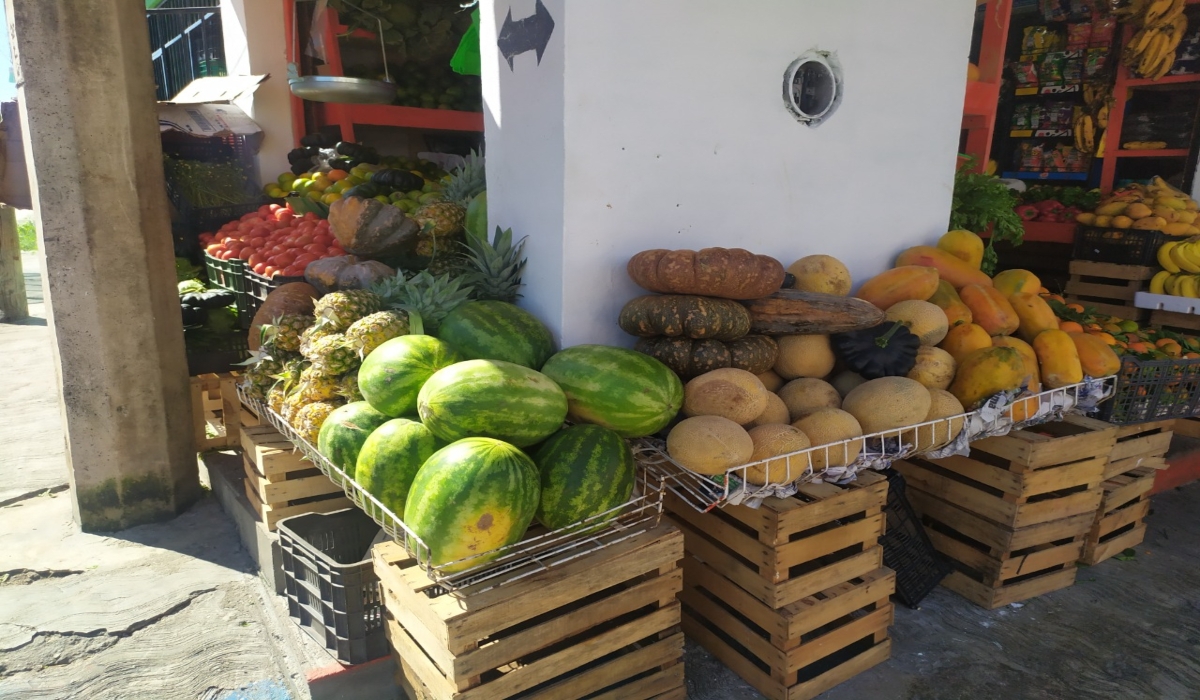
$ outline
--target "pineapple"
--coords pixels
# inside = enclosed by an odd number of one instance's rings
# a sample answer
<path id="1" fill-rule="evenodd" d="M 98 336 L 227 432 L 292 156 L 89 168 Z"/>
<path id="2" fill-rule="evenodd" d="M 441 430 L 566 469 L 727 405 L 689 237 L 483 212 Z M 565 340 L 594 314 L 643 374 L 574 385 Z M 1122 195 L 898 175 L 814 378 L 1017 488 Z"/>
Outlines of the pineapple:
<path id="1" fill-rule="evenodd" d="M 279 413 L 287 423 L 295 427 L 297 426 L 293 421 L 297 413 L 307 403 L 297 392 L 288 395 L 283 401 L 282 408 Z"/>
<path id="2" fill-rule="evenodd" d="M 469 270 L 471 266 L 470 261 L 465 253 L 467 247 L 458 240 L 448 240 L 441 248 L 432 251 L 432 258 L 426 268 L 430 274 L 436 277 L 444 275 L 454 278 L 461 276 Z M 418 244 L 418 251 L 422 246 Z"/>
<path id="3" fill-rule="evenodd" d="M 368 290 L 346 290 L 327 294 L 315 302 L 314 312 L 320 323 L 329 327 L 339 333 L 343 332 L 354 322 L 381 309 L 381 301 L 378 296 Z"/>
<path id="4" fill-rule="evenodd" d="M 463 286 L 461 278 L 452 280 L 448 275 L 436 277 L 425 270 L 406 280 L 402 274 L 382 281 L 372 289 L 384 300 L 385 306 L 394 309 L 401 309 L 408 312 L 410 333 L 417 335 L 434 332 L 442 320 L 452 311 L 470 298 L 472 288 Z"/>
<path id="5" fill-rule="evenodd" d="M 445 198 L 449 201 L 466 207 L 473 198 L 486 189 L 485 162 L 474 150 L 465 159 L 465 165 L 454 172 L 449 182 L 444 189 Z"/>
<path id="6" fill-rule="evenodd" d="M 344 335 L 346 340 L 356 351 L 360 358 L 364 358 L 380 345 L 390 339 L 409 333 L 408 315 L 398 311 L 390 310 L 375 313 L 358 320 L 349 327 Z"/>
<path id="7" fill-rule="evenodd" d="M 353 370 L 358 366 L 360 360 L 353 348 L 342 334 L 335 334 L 320 338 L 313 343 L 311 357 L 312 367 L 322 375 L 337 377 Z"/>
<path id="8" fill-rule="evenodd" d="M 277 383 L 267 392 L 267 403 L 270 410 L 278 414 L 282 414 L 284 404 L 287 396 L 282 383 Z"/>
<path id="9" fill-rule="evenodd" d="M 521 276 L 527 260 L 521 257 L 526 238 L 521 239 L 516 245 L 512 245 L 512 229 L 502 230 L 498 226 L 492 243 L 469 235 L 467 244 L 468 250 L 467 256 L 473 269 L 464 274 L 464 281 L 474 289 L 474 298 L 482 300 L 498 300 L 512 303 L 521 296 L 518 291 L 522 285 Z"/>
<path id="10" fill-rule="evenodd" d="M 355 402 L 365 400 L 358 386 L 358 371 L 347 374 L 343 377 L 339 384 L 338 395 L 347 402 Z"/>
<path id="11" fill-rule="evenodd" d="M 338 397 L 339 379 L 335 376 L 331 376 L 320 373 L 312 365 L 302 371 L 299 382 L 296 387 L 296 392 L 302 395 L 305 401 L 311 402 L 324 401 Z"/>
<path id="12" fill-rule="evenodd" d="M 271 324 L 262 326 L 263 339 L 262 344 L 277 350 L 294 353 L 300 350 L 302 333 L 314 323 L 314 318 L 307 315 L 285 314 L 274 319 Z"/>
<path id="13" fill-rule="evenodd" d="M 291 423 L 300 435 L 311 445 L 316 445 L 321 427 L 330 414 L 343 402 L 339 400 L 313 402 L 306 404 L 297 410 Z"/>
<path id="14" fill-rule="evenodd" d="M 306 358 L 310 358 L 312 351 L 313 343 L 323 337 L 333 335 L 337 333 L 331 326 L 325 325 L 318 323 L 305 330 L 301 335 L 301 340 L 299 349 L 301 354 Z"/>
<path id="15" fill-rule="evenodd" d="M 283 363 L 270 356 L 262 355 L 257 362 L 248 368 L 243 374 L 242 387 L 248 397 L 261 400 L 265 399 L 268 393 L 277 380 L 275 376 L 283 370 Z"/>
<path id="16" fill-rule="evenodd" d="M 443 201 L 426 204 L 419 207 L 413 212 L 411 218 L 422 227 L 422 233 L 436 240 L 450 237 L 462 233 L 466 215 L 465 207 L 456 203 Z"/>

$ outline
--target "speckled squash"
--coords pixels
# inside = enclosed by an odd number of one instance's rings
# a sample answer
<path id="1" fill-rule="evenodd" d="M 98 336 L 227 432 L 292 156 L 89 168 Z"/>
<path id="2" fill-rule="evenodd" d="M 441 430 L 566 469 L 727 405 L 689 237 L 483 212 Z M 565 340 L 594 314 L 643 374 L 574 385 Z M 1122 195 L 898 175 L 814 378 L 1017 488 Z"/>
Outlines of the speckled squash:
<path id="1" fill-rule="evenodd" d="M 751 316 L 743 305 L 735 301 L 687 295 L 645 295 L 632 300 L 625 305 L 619 317 L 618 324 L 625 332 L 638 337 L 666 336 L 729 341 L 745 336 L 750 330 Z"/>

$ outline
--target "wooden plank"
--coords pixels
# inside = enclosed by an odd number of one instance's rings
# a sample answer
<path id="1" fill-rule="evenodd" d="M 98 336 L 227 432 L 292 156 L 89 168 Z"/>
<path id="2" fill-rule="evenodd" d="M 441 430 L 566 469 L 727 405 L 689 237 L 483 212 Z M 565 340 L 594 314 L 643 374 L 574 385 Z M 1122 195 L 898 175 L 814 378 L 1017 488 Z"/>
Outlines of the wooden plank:
<path id="1" fill-rule="evenodd" d="M 1091 261 L 1073 260 L 1069 264 L 1069 272 L 1074 275 L 1101 277 L 1124 280 L 1139 281 L 1150 280 L 1158 270 L 1149 266 L 1126 265 Z"/>
<path id="2" fill-rule="evenodd" d="M 1095 565 L 1142 543 L 1148 526 L 1144 523 L 1131 530 L 1103 543 L 1088 543 L 1080 560 L 1082 562 L 1089 565 Z"/>
<path id="3" fill-rule="evenodd" d="M 269 531 L 274 531 L 279 520 L 296 515 L 312 513 L 326 513 L 351 507 L 353 504 L 348 498 L 340 497 L 316 501 L 293 506 L 273 506 L 269 504 L 264 504 L 259 497 L 250 479 L 244 479 L 244 489 L 247 497 L 261 522 L 265 524 Z"/>
<path id="4" fill-rule="evenodd" d="M 1169 450 L 1172 437 L 1172 431 L 1164 431 L 1159 433 L 1118 442 L 1114 445 L 1110 453 L 1110 460 L 1115 461 L 1138 456 L 1161 456 Z"/>
<path id="5" fill-rule="evenodd" d="M 706 534 L 734 551 L 740 556 L 750 560 L 755 567 L 772 567 L 772 549 L 724 520 L 722 511 L 702 513 L 694 509 L 669 490 L 666 494 L 666 506 L 676 519 L 683 520 L 693 526 L 696 531 Z"/>
<path id="6" fill-rule="evenodd" d="M 778 585 L 771 600 L 765 601 L 773 607 L 778 608 L 812 595 L 844 581 L 863 576 L 882 566 L 882 547 L 874 546 L 858 554 L 831 565 L 789 580 Z"/>
<path id="7" fill-rule="evenodd" d="M 778 531 L 789 536 L 835 520 L 866 512 L 871 513 L 877 509 L 882 509 L 886 504 L 887 486 L 885 478 L 883 480 L 863 487 L 846 489 L 840 495 L 811 503 L 804 503 L 794 499 L 788 499 L 787 507 L 778 511 Z"/>
<path id="8" fill-rule="evenodd" d="M 1117 426 L 1116 435 L 1118 441 L 1134 436 L 1140 435 L 1154 431 L 1161 430 L 1172 430 L 1178 419 L 1167 419 L 1169 420 L 1156 421 L 1119 426 Z"/>
<path id="9" fill-rule="evenodd" d="M 1150 319 L 1152 325 L 1159 327 L 1163 326 L 1188 330 L 1193 331 L 1200 331 L 1200 315 L 1187 314 L 1175 312 L 1156 310 L 1151 313 Z"/>
<path id="10" fill-rule="evenodd" d="M 694 618 L 684 610 L 681 624 L 685 635 L 703 647 L 750 685 L 771 700 L 788 700 L 788 688 L 780 681 L 773 679 L 756 665 Z"/>
<path id="11" fill-rule="evenodd" d="M 1106 482 L 1103 486 L 1105 493 L 1098 513 L 1106 514 L 1150 492 L 1153 487 L 1156 471 L 1148 468 L 1141 468 L 1135 472 L 1136 476 L 1123 484 L 1118 484 L 1113 481 Z"/>
<path id="12" fill-rule="evenodd" d="M 1084 282 L 1073 279 L 1068 281 L 1065 288 L 1066 294 L 1085 297 L 1095 297 L 1123 302 L 1132 302 L 1136 294 L 1140 289 L 1140 285 L 1131 288 L 1128 284 L 1108 284 Z"/>
<path id="13" fill-rule="evenodd" d="M 995 489 L 1018 496 L 1023 495 L 1024 488 L 1021 474 L 1016 473 L 962 456 L 952 456 L 946 458 L 928 461 L 944 469 L 960 474 L 980 483 Z"/>
<path id="14" fill-rule="evenodd" d="M 1074 538 L 1086 534 L 1093 524 L 1094 515 L 1090 512 L 1015 530 L 995 523 L 914 488 L 910 488 L 907 494 L 910 501 L 918 512 L 946 525 L 975 541 L 1001 552 L 1016 551 L 1055 541 Z"/>
<path id="15" fill-rule="evenodd" d="M 1022 497 L 1030 497 L 1084 485 L 1098 485 L 1101 481 L 1108 461 L 1106 456 L 1102 455 L 1082 461 L 1024 473 Z"/>
<path id="16" fill-rule="evenodd" d="M 1012 523 L 1017 515 L 1017 504 L 989 494 L 969 485 L 936 473 L 914 462 L 899 460 L 892 466 L 903 475 L 909 486 L 951 503 L 957 504 L 967 511 L 978 514 L 993 522 L 1002 523 Z"/>
<path id="17" fill-rule="evenodd" d="M 1084 542 L 1082 538 L 1070 543 L 1049 547 L 1026 554 L 1013 556 L 1003 562 L 998 572 L 996 583 L 1004 582 L 1015 578 L 1077 561 L 1084 547 Z"/>
<path id="18" fill-rule="evenodd" d="M 887 639 L 845 662 L 815 678 L 792 687 L 788 692 L 787 700 L 809 700 L 887 660 L 890 656 L 891 639 Z"/>
<path id="19" fill-rule="evenodd" d="M 269 504 L 284 503 L 294 500 L 335 493 L 343 493 L 343 489 L 332 482 L 323 473 L 310 476 L 273 482 L 267 482 L 259 484 L 259 493 L 264 503 Z"/>
<path id="20" fill-rule="evenodd" d="M 664 670 L 638 682 L 621 686 L 601 695 L 595 696 L 590 700 L 617 700 L 645 698 L 653 698 L 662 693 L 669 692 L 683 684 L 683 666 L 681 662 L 684 640 L 683 633 L 676 633 L 663 640 L 622 655 L 597 667 L 554 684 L 527 697 L 526 700 L 560 700 L 564 698 L 582 698 L 614 684 L 617 679 L 628 678 L 656 667 L 667 665 Z"/>
<path id="21" fill-rule="evenodd" d="M 693 588 L 686 587 L 679 598 L 687 607 L 687 612 L 705 620 L 733 639 L 743 648 L 772 670 L 774 677 L 779 678 L 788 672 L 787 652 L 773 644 L 771 639 L 760 635 L 737 616 L 711 600 Z"/>
<path id="22" fill-rule="evenodd" d="M 986 609 L 994 609 L 1067 587 L 1074 583 L 1077 571 L 1076 567 L 1071 566 L 1059 571 L 1050 573 L 1015 584 L 998 588 L 990 587 L 971 579 L 961 572 L 954 571 L 942 581 L 942 585 Z"/>
<path id="23" fill-rule="evenodd" d="M 931 529 L 927 529 L 927 533 L 935 549 L 939 552 L 972 570 L 989 577 L 998 577 L 1001 563 L 987 552 L 954 538 L 947 534 Z"/>
<path id="24" fill-rule="evenodd" d="M 1158 470 L 1169 468 L 1168 464 L 1163 456 L 1148 457 L 1142 456 L 1137 456 L 1116 461 L 1111 461 L 1106 465 L 1103 477 L 1105 481 L 1117 476 L 1143 467 Z"/>
<path id="25" fill-rule="evenodd" d="M 893 605 L 886 601 L 879 609 L 818 637 L 812 641 L 801 645 L 790 651 L 787 656 L 787 669 L 789 673 L 805 668 L 868 636 L 881 631 L 886 631 L 893 621 Z"/>
<path id="26" fill-rule="evenodd" d="M 863 544 L 865 548 L 874 545 L 885 530 L 885 517 L 882 513 L 779 546 L 769 555 L 774 559 L 772 568 L 783 573 L 775 581 L 785 580 L 791 567 L 806 563 L 857 544 Z"/>
<path id="27" fill-rule="evenodd" d="M 1126 526 L 1140 521 L 1149 513 L 1150 501 L 1147 499 L 1125 508 L 1116 511 L 1101 518 L 1098 524 L 1098 529 L 1100 537 L 1116 531 Z"/>
<path id="28" fill-rule="evenodd" d="M 660 700 L 673 697 L 683 700 L 687 697 L 684 676 L 684 667 L 682 663 L 677 663 L 657 673 L 599 695 L 587 696 L 591 700 Z M 600 688 L 611 686 L 611 678 L 591 670 L 592 684 Z M 548 695 L 540 694 L 534 697 L 554 700 L 564 697 L 585 697 L 585 694 L 571 695 Z M 679 639 L 682 646 L 683 635 L 679 634 Z M 683 653 L 681 648 L 678 653 Z"/>
<path id="29" fill-rule="evenodd" d="M 1103 491 L 1098 486 L 1089 490 L 1072 494 L 1068 496 L 1019 505 L 1015 517 L 1009 522 L 1004 524 L 1019 530 L 1033 526 L 1070 518 L 1079 515 L 1091 516 L 1098 508 L 1103 497 Z"/>
<path id="30" fill-rule="evenodd" d="M 1181 418 L 1176 420 L 1172 429 L 1174 433 L 1194 439 L 1200 439 L 1200 419 L 1192 418 Z"/>

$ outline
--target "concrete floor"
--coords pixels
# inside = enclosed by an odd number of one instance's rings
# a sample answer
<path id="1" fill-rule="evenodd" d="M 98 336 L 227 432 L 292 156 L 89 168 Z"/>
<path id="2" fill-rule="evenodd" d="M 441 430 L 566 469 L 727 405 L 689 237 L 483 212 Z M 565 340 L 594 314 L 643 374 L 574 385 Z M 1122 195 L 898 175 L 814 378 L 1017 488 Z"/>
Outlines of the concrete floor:
<path id="1" fill-rule="evenodd" d="M 21 358 L 21 370 L 8 374 L 0 438 L 0 582 L 0 698 L 6 700 L 144 698 L 158 700 L 308 700 L 311 672 L 331 661 L 290 622 L 279 598 L 268 591 L 239 542 L 233 525 L 210 496 L 171 523 L 138 527 L 109 537 L 78 533 L 71 521 L 61 426 L 38 279 L 29 280 L 35 318 L 21 324 L 0 324 L 0 357 Z M 892 659 L 821 696 L 827 700 L 949 700 L 1003 697 L 1017 699 L 1200 699 L 1200 492 L 1200 483 L 1155 497 L 1148 538 L 1135 558 L 1081 570 L 1075 587 L 997 611 L 984 611 L 940 588 L 916 611 L 897 606 Z M 752 700 L 760 695 L 690 642 L 685 655 L 689 698 L 696 700 Z M 351 684 L 323 697 L 360 697 Z"/>

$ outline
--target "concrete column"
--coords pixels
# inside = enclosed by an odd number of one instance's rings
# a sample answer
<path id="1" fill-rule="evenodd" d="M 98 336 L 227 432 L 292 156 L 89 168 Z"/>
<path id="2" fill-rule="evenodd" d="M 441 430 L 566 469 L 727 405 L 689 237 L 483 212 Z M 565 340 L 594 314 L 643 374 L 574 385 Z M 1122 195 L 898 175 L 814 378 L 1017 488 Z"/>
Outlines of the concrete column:
<path id="1" fill-rule="evenodd" d="M 85 531 L 112 531 L 147 522 L 172 518 L 199 497 L 197 464 L 191 438 L 187 372 L 175 276 L 144 4 L 135 0 L 6 0 L 35 210 L 40 218 L 47 286 L 46 305 L 54 340 L 76 519 Z M 19 371 L 19 358 L 13 358 L 8 371 Z"/>

